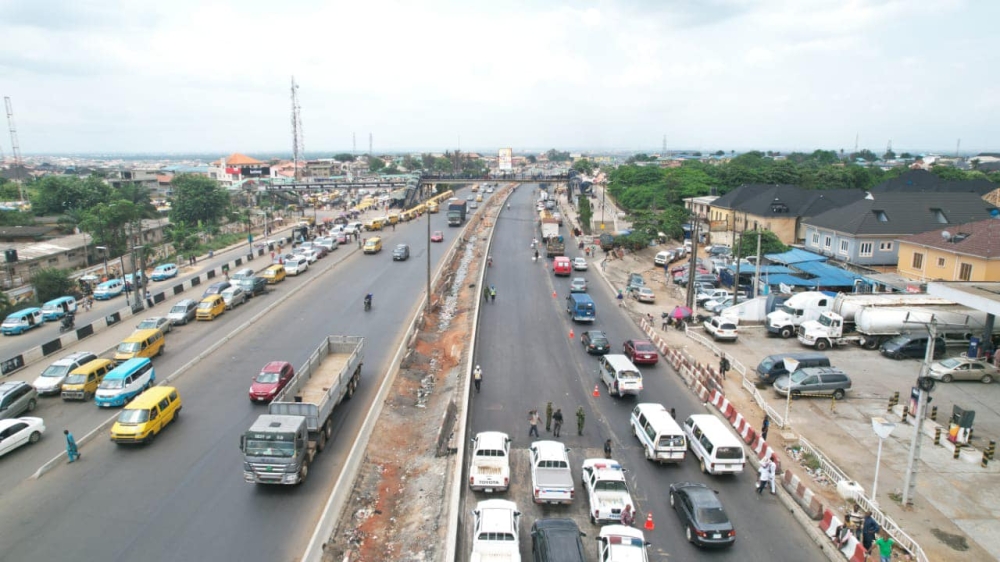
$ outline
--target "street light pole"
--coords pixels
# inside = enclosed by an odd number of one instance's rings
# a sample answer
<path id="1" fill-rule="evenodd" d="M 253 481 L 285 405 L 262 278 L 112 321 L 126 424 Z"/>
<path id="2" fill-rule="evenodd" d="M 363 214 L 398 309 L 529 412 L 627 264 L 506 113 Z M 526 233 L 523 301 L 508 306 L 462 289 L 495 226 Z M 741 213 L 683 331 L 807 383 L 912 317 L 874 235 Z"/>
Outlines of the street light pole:
<path id="1" fill-rule="evenodd" d="M 132 307 L 129 299 L 129 291 L 126 283 L 124 293 L 126 298 L 126 302 L 127 306 Z M 123 277 L 123 281 L 124 283 L 125 270 L 124 255 L 120 256 L 121 265 L 121 269 Z M 133 284 L 135 285 L 136 277 L 133 271 Z"/>
<path id="2" fill-rule="evenodd" d="M 106 281 L 108 274 L 108 248 L 105 246 L 95 246 L 95 249 L 103 251 L 104 257 L 103 255 L 104 269 L 104 277 Z"/>
<path id="3" fill-rule="evenodd" d="M 881 417 L 874 417 L 871 421 L 873 429 L 878 437 L 879 441 L 877 456 L 875 473 L 871 497 L 872 503 L 877 506 L 878 502 L 877 497 L 877 492 L 878 478 L 882 448 L 884 440 L 890 436 L 896 424 L 888 421 Z"/>

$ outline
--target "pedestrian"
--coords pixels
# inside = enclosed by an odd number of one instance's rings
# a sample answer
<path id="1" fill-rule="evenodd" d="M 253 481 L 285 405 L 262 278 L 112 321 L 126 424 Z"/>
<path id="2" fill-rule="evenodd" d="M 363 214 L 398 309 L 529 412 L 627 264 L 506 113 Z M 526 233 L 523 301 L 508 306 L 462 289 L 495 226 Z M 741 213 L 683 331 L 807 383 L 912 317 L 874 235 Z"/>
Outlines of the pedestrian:
<path id="1" fill-rule="evenodd" d="M 66 438 L 66 445 L 68 458 L 70 463 L 74 462 L 79 459 L 83 456 L 79 453 L 77 445 L 73 436 L 68 430 L 64 430 L 64 434 Z"/>
<path id="2" fill-rule="evenodd" d="M 552 417 L 553 421 L 553 431 L 554 437 L 560 437 L 560 432 L 563 422 L 563 414 L 561 413 L 561 409 L 557 408 L 555 412 Z"/>
<path id="3" fill-rule="evenodd" d="M 670 414 L 672 418 L 676 420 L 676 412 L 674 407 L 671 407 L 670 410 Z"/>
<path id="4" fill-rule="evenodd" d="M 529 411 L 529 437 L 533 436 L 537 438 L 539 437 L 538 429 L 538 425 L 541 421 L 537 411 L 533 409 Z"/>
<path id="5" fill-rule="evenodd" d="M 883 531 L 878 539 L 874 543 L 871 549 L 868 550 L 869 553 L 877 547 L 879 551 L 880 562 L 891 562 L 893 545 L 894 543 L 893 539 L 889 537 L 887 533 Z"/>
<path id="6" fill-rule="evenodd" d="M 484 287 L 483 291 L 484 301 L 489 302 L 489 288 L 485 286 Z"/>
<path id="7" fill-rule="evenodd" d="M 881 530 L 879 525 L 874 518 L 871 511 L 867 511 L 862 526 L 862 545 L 866 552 L 870 552 L 875 540 L 876 535 Z"/>
<path id="8" fill-rule="evenodd" d="M 496 290 L 494 285 L 491 284 L 489 289 L 490 293 L 490 295 L 491 303 L 495 303 L 496 294 Z"/>
<path id="9" fill-rule="evenodd" d="M 761 439 L 766 441 L 770 424 L 769 417 L 766 413 L 762 422 L 761 435 Z"/>
<path id="10" fill-rule="evenodd" d="M 153 296 L 147 292 L 146 296 L 146 300 L 147 308 L 153 308 L 155 303 L 154 304 Z"/>
<path id="11" fill-rule="evenodd" d="M 759 496 L 763 490 L 767 486 L 772 474 L 772 460 L 765 458 L 759 468 L 759 474 L 758 483 L 756 491 Z"/>
<path id="12" fill-rule="evenodd" d="M 723 355 L 720 360 L 719 369 L 721 376 L 725 381 L 726 378 L 726 374 L 730 368 L 730 363 L 728 359 Z"/>
<path id="13" fill-rule="evenodd" d="M 358 243 L 358 247 L 359 249 L 362 248 L 362 244 L 363 244 L 361 239 L 360 238 L 356 236 L 356 239 Z"/>
<path id="14" fill-rule="evenodd" d="M 551 425 L 553 414 L 553 406 L 551 401 L 548 401 L 546 407 L 546 431 L 549 432 L 551 431 Z"/>
<path id="15" fill-rule="evenodd" d="M 607 459 L 611 459 L 612 453 L 612 441 L 611 439 L 607 439 L 604 445 L 604 451 L 606 460 Z"/>
<path id="16" fill-rule="evenodd" d="M 625 526 L 632 526 L 634 520 L 634 516 L 631 504 L 626 504 L 626 505 L 621 514 L 620 523 Z"/>
<path id="17" fill-rule="evenodd" d="M 482 379 L 482 372 L 478 364 L 475 368 L 473 375 L 475 389 L 477 394 L 481 391 L 480 390 Z"/>
<path id="18" fill-rule="evenodd" d="M 392 223 L 392 230 L 395 231 L 396 224 L 394 223 Z"/>
<path id="19" fill-rule="evenodd" d="M 584 410 L 581 405 L 576 412 L 577 423 L 578 427 L 578 435 L 582 436 L 583 429 L 585 420 L 585 414 Z"/>

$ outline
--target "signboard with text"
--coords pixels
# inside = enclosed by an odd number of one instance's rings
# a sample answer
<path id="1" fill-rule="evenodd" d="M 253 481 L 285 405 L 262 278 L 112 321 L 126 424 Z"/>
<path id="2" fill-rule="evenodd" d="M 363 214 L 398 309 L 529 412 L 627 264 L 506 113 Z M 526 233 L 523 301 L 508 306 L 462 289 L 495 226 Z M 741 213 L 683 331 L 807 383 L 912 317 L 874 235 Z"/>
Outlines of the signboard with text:
<path id="1" fill-rule="evenodd" d="M 498 150 L 498 169 L 501 171 L 510 171 L 513 169 L 512 160 L 512 148 L 503 148 Z"/>

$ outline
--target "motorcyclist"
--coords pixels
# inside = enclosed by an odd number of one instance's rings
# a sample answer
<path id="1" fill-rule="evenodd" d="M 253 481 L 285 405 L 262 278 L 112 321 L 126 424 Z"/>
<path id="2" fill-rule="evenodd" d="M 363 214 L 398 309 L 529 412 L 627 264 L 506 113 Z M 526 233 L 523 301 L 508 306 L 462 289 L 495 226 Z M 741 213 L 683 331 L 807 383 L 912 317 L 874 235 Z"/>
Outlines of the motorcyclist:
<path id="1" fill-rule="evenodd" d="M 66 313 L 61 322 L 61 327 L 65 330 L 69 330 L 74 328 L 75 322 L 75 312 L 70 311 Z"/>
<path id="2" fill-rule="evenodd" d="M 369 292 L 364 298 L 364 305 L 366 310 L 370 309 L 372 305 L 372 299 L 373 295 Z"/>

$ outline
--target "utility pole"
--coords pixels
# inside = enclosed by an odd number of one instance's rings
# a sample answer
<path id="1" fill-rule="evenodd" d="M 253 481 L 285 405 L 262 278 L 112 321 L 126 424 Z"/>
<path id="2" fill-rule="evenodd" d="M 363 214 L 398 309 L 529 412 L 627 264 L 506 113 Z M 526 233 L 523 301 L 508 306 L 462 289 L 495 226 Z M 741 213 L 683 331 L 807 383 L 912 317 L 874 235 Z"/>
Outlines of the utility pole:
<path id="1" fill-rule="evenodd" d="M 13 176 L 18 185 L 20 201 L 25 201 L 23 186 L 24 177 L 22 177 L 23 167 L 14 118 L 11 100 L 9 96 L 4 96 L 5 104 L 9 127 L 10 138 L 12 145 L 12 151 L 14 171 Z"/>
<path id="2" fill-rule="evenodd" d="M 373 157 L 373 136 L 371 132 L 369 134 L 369 158 Z"/>
<path id="3" fill-rule="evenodd" d="M 356 150 L 357 152 L 356 143 L 356 133 L 352 133 L 352 156 L 356 157 Z"/>
<path id="4" fill-rule="evenodd" d="M 301 159 L 304 158 L 304 146 L 301 119 L 301 112 L 298 100 L 297 93 L 298 87 L 293 76 L 291 79 L 291 95 L 292 113 L 291 117 L 293 137 L 293 157 L 294 177 L 296 182 L 300 181 L 301 177 L 300 164 Z"/>
<path id="5" fill-rule="evenodd" d="M 752 298 L 755 298 L 760 295 L 759 288 L 760 272 L 762 257 L 761 253 L 762 235 L 762 231 L 758 230 L 757 245 L 757 250 L 755 266 L 755 272 L 753 288 L 754 293 Z"/>
<path id="6" fill-rule="evenodd" d="M 909 453 L 906 471 L 904 475 L 904 483 L 902 495 L 902 505 L 911 507 L 913 497 L 916 491 L 916 479 L 920 456 L 922 435 L 922 427 L 929 395 L 934 386 L 934 380 L 926 376 L 929 366 L 934 359 L 934 352 L 937 333 L 937 326 L 934 318 L 925 325 L 928 331 L 928 342 L 924 361 L 921 366 L 920 373 L 917 380 L 917 385 L 919 393 L 914 423 L 915 425 Z"/>
<path id="7" fill-rule="evenodd" d="M 692 245 L 691 243 L 692 250 L 689 265 L 687 288 L 686 305 L 693 313 L 695 304 L 694 280 L 696 275 L 700 219 L 695 215 L 692 231 Z"/>

